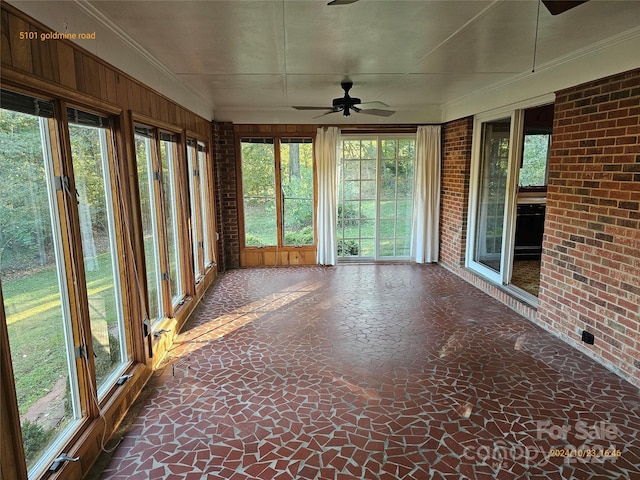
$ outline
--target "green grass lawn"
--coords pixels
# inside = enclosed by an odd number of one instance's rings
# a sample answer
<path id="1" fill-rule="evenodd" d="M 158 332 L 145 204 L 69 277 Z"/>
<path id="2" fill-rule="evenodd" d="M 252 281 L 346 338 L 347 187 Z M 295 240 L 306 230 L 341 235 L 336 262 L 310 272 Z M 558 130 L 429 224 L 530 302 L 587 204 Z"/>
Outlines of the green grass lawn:
<path id="1" fill-rule="evenodd" d="M 411 200 L 398 199 L 400 200 L 384 200 L 380 202 L 380 207 L 378 225 L 379 242 L 378 253 L 379 257 L 410 256 L 411 222 Z M 365 257 L 374 255 L 376 228 L 375 218 L 376 214 L 376 203 L 372 201 L 362 201 L 360 209 L 360 219 L 352 217 L 357 213 L 358 202 L 347 202 L 352 206 L 344 210 L 351 212 L 352 218 L 345 218 L 344 231 L 340 222 L 338 230 L 338 240 L 344 239 L 348 242 L 357 242 L 360 238 L 360 245 L 358 256 Z"/>
<path id="2" fill-rule="evenodd" d="M 271 205 L 271 202 L 264 204 L 252 204 L 246 201 L 244 207 L 245 225 L 245 241 L 247 246 L 266 246 L 277 245 L 277 229 L 276 222 L 275 199 Z"/>
<path id="3" fill-rule="evenodd" d="M 40 398 L 48 393 L 59 379 L 68 377 L 67 352 L 57 276 L 55 266 L 36 270 L 19 277 L 3 279 L 2 285 L 15 381 L 20 413 L 22 415 Z M 113 287 L 110 272 L 110 255 L 108 252 L 97 256 L 100 267 L 97 271 L 87 273 L 87 283 L 93 322 L 93 316 L 104 315 L 109 329 L 117 328 L 115 313 L 115 297 L 111 292 Z M 99 357 L 102 352 L 98 346 L 94 346 Z"/>

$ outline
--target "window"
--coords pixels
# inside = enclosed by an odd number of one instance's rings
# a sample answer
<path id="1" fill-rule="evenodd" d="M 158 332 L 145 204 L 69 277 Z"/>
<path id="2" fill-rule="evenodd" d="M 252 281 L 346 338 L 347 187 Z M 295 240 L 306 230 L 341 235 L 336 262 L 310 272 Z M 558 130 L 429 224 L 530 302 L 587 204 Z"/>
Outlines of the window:
<path id="1" fill-rule="evenodd" d="M 241 143 L 243 203 L 245 245 L 251 247 L 278 246 L 295 246 L 314 245 L 313 227 L 313 149 L 312 138 L 242 138 Z"/>
<path id="2" fill-rule="evenodd" d="M 58 144 L 60 122 L 54 122 L 54 107 L 50 102 L 3 90 L 0 113 L 0 174 L 6 181 L 0 197 L 0 275 L 3 293 L 3 308 L 6 318 L 26 463 L 31 478 L 40 475 L 61 447 L 73 435 L 93 401 L 100 402 L 127 365 L 129 358 L 120 280 L 118 229 L 112 172 L 116 171 L 114 141 L 109 118 L 71 108 L 67 108 L 68 147 Z"/>
<path id="3" fill-rule="evenodd" d="M 370 259 L 408 259 L 411 254 L 411 235 L 413 182 L 415 162 L 415 137 L 360 137 L 343 137 L 339 173 L 338 230 L 338 257 L 343 260 Z"/>
<path id="4" fill-rule="evenodd" d="M 547 183 L 547 172 L 548 158 L 550 149 L 551 133 L 525 133 L 524 140 L 524 147 L 523 151 L 522 164 L 519 175 L 519 187 L 526 189 L 534 187 L 546 187 Z"/>
<path id="5" fill-rule="evenodd" d="M 189 172 L 189 186 L 190 200 L 192 247 L 196 282 L 203 276 L 207 268 L 215 263 L 215 257 L 212 245 L 210 232 L 213 215 L 210 167 L 208 163 L 205 144 L 189 138 L 187 145 L 187 149 Z"/>
<path id="6" fill-rule="evenodd" d="M 118 255 L 110 168 L 112 164 L 113 145 L 109 123 L 110 119 L 68 108 L 69 129 L 74 177 L 77 197 L 84 266 L 96 379 L 100 398 L 128 360 L 119 277 Z"/>
<path id="7" fill-rule="evenodd" d="M 153 321 L 172 315 L 175 308 L 185 296 L 180 228 L 181 215 L 180 198 L 177 138 L 175 134 L 160 132 L 153 128 L 142 126 L 135 126 L 135 139 L 140 201 L 144 242 L 148 299 L 148 318 Z"/>
<path id="8" fill-rule="evenodd" d="M 379 246 L 378 257 L 383 258 L 408 258 L 411 254 L 411 238 L 414 172 L 415 160 L 415 139 L 381 139 L 381 148 L 380 190 L 379 199 Z"/>
<path id="9" fill-rule="evenodd" d="M 277 223 L 275 161 L 274 139 L 241 139 L 241 146 L 244 219 L 245 246 L 256 246 L 277 245 Z"/>
<path id="10" fill-rule="evenodd" d="M 507 118 L 482 123 L 482 146 L 480 162 L 477 221 L 478 228 L 476 229 L 475 238 L 474 260 L 496 272 L 500 272 L 507 184 L 510 148 L 510 132 L 511 118 Z"/>
<path id="11" fill-rule="evenodd" d="M 313 147 L 311 139 L 288 139 L 282 138 L 280 142 L 280 169 L 282 208 L 283 244 L 297 246 L 312 245 L 314 241 L 313 226 Z"/>
<path id="12" fill-rule="evenodd" d="M 200 192 L 201 214 L 202 236 L 199 240 L 203 247 L 204 263 L 205 269 L 215 263 L 214 254 L 211 242 L 210 227 L 209 218 L 213 219 L 212 208 L 213 203 L 210 185 L 212 184 L 209 166 L 206 151 L 206 147 L 204 143 L 198 141 L 198 177 L 200 180 Z"/>
<path id="13" fill-rule="evenodd" d="M 62 249 L 62 231 L 66 226 L 56 194 L 57 186 L 68 189 L 64 179 L 55 179 L 54 170 L 61 160 L 53 155 L 57 149 L 52 149 L 53 107 L 51 103 L 3 91 L 0 115 L 0 174 L 5 182 L 0 194 L 0 271 L 15 383 L 27 465 L 30 473 L 42 468 L 43 457 L 49 446 L 62 441 L 81 415 L 73 336 L 74 327 L 71 316 L 65 265 L 69 262 Z"/>
<path id="14" fill-rule="evenodd" d="M 154 167 L 153 163 L 155 144 L 152 130 L 140 127 L 136 127 L 135 139 L 140 201 L 146 270 L 148 310 L 147 315 L 150 320 L 156 320 L 164 316 L 164 310 L 162 304 L 162 280 L 160 249 L 160 240 L 158 232 L 158 219 L 156 215 L 158 202 L 154 185 Z"/>
<path id="15" fill-rule="evenodd" d="M 173 305 L 178 302 L 184 297 L 184 290 L 183 286 L 179 227 L 180 221 L 180 206 L 178 195 L 180 191 L 178 178 L 179 172 L 177 161 L 177 147 L 176 136 L 172 134 L 160 133 L 160 162 L 162 174 L 162 183 L 164 222 L 166 228 L 169 265 L 169 274 L 170 288 Z"/>

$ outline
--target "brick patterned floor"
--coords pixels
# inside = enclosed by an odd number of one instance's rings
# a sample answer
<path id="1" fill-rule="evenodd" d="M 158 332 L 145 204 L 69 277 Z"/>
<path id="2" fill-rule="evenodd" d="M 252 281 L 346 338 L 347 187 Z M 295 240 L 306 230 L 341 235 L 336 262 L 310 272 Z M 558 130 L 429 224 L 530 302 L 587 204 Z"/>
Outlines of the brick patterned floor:
<path id="1" fill-rule="evenodd" d="M 637 389 L 439 266 L 399 265 L 347 265 L 343 266 L 239 270 L 227 272 L 204 298 L 156 377 L 151 394 L 105 469 L 102 478 L 111 480 L 154 479 L 421 479 L 640 479 L 640 397 Z M 621 455 L 603 459 L 601 450 L 617 449 Z"/>

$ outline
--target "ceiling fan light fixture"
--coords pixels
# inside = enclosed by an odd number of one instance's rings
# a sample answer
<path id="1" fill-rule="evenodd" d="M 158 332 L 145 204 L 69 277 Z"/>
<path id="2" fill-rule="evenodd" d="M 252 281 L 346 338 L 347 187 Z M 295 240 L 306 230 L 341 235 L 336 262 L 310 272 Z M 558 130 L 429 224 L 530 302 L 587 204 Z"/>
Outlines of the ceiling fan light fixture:
<path id="1" fill-rule="evenodd" d="M 331 107 L 301 106 L 292 106 L 297 110 L 328 110 L 314 119 L 333 113 L 342 112 L 343 116 L 347 117 L 351 116 L 351 112 L 387 117 L 393 115 L 395 111 L 377 108 L 369 108 L 370 105 L 389 106 L 381 102 L 371 102 L 364 104 L 360 98 L 350 96 L 349 92 L 353 85 L 353 81 L 347 80 L 341 82 L 341 86 L 344 91 L 344 96 L 333 99 Z M 367 105 L 367 108 L 363 110 L 362 105 Z"/>

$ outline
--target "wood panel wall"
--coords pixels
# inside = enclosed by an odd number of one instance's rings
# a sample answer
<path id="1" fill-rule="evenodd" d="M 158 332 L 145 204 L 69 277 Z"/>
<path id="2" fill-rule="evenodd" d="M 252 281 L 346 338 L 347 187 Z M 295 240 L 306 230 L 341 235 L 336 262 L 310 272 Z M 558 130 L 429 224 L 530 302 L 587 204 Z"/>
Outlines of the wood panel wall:
<path id="1" fill-rule="evenodd" d="M 115 130 L 118 138 L 118 167 L 121 171 L 124 215 L 128 216 L 135 235 L 140 236 L 138 225 L 137 192 L 133 122 L 135 118 L 148 120 L 151 125 L 170 129 L 181 133 L 183 138 L 190 137 L 206 142 L 211 153 L 211 124 L 209 120 L 190 111 L 73 43 L 65 40 L 40 40 L 40 33 L 52 31 L 9 4 L 0 1 L 0 78 L 2 87 L 74 105 L 110 115 L 117 119 Z M 133 264 L 141 271 L 144 255 L 142 250 L 134 248 L 134 252 L 126 254 L 123 263 L 128 281 L 130 298 L 124 299 L 135 330 L 131 353 L 133 361 L 127 373 L 134 375 L 126 384 L 105 397 L 102 407 L 102 417 L 87 416 L 80 429 L 63 448 L 68 454 L 81 456 L 81 461 L 67 464 L 47 479 L 78 479 L 85 476 L 101 452 L 101 442 L 106 428 L 106 439 L 111 435 L 147 381 L 175 336 L 217 274 L 217 268 L 211 268 L 174 319 L 167 319 L 161 327 L 171 329 L 170 334 L 159 337 L 153 346 L 153 357 L 149 359 L 147 342 L 142 337 L 140 297 L 134 292 Z M 0 369 L 2 385 L 0 400 L 0 436 L 2 443 L 0 462 L 0 478 L 21 479 L 26 478 L 26 468 L 23 458 L 19 416 L 15 400 L 5 319 L 0 308 Z M 20 39 L 20 32 L 33 32 L 38 36 L 34 39 Z"/>
<path id="2" fill-rule="evenodd" d="M 45 93 L 63 96 L 86 103 L 90 98 L 123 110 L 130 110 L 138 114 L 197 133 L 207 139 L 210 135 L 210 121 L 186 109 L 70 41 L 62 40 L 40 40 L 39 34 L 52 31 L 6 3 L 1 3 L 1 61 L 3 83 L 8 81 L 41 89 Z M 20 32 L 35 32 L 39 38 L 29 40 L 20 38 Z"/>

